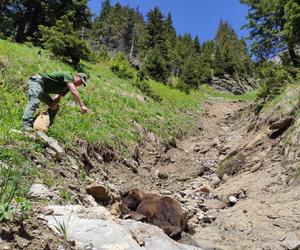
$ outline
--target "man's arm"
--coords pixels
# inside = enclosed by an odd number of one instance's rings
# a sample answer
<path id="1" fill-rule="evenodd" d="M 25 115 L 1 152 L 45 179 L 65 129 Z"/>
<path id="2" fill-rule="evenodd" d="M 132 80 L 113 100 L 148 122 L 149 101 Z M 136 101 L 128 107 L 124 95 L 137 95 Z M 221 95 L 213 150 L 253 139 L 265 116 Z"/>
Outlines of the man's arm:
<path id="1" fill-rule="evenodd" d="M 54 97 L 53 102 L 54 103 L 59 103 L 59 102 L 63 96 L 64 95 L 58 94 Z"/>
<path id="2" fill-rule="evenodd" d="M 53 100 L 53 103 L 49 106 L 51 110 L 57 110 L 58 108 L 58 104 L 61 99 L 61 98 L 64 96 L 59 94 L 55 96 Z"/>
<path id="3" fill-rule="evenodd" d="M 72 82 L 68 83 L 67 85 L 70 91 L 74 98 L 81 108 L 81 109 L 83 113 L 88 113 L 89 111 L 90 110 L 86 107 L 81 99 L 80 95 L 74 83 Z"/>

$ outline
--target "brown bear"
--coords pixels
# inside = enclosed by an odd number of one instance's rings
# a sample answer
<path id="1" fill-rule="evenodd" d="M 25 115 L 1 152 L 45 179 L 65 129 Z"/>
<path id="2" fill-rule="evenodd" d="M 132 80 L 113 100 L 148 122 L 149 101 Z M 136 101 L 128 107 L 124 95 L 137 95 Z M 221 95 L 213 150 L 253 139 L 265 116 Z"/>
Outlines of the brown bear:
<path id="1" fill-rule="evenodd" d="M 176 240 L 180 239 L 182 231 L 186 229 L 187 225 L 187 213 L 183 211 L 182 207 L 178 201 L 170 197 L 166 196 L 162 196 L 157 194 L 145 193 L 138 189 L 134 188 L 127 192 L 122 195 L 123 214 L 128 213 L 129 217 L 136 220 L 145 221 L 151 224 L 156 225 L 162 229 L 168 236 Z"/>

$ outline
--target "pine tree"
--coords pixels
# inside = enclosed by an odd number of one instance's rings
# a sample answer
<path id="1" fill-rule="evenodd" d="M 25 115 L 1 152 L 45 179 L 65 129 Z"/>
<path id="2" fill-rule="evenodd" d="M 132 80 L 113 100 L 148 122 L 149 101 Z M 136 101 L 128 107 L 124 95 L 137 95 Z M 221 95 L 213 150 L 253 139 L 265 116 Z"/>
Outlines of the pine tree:
<path id="1" fill-rule="evenodd" d="M 226 22 L 221 20 L 219 26 L 216 37 L 215 42 L 215 68 L 214 75 L 221 76 L 227 73 L 231 75 L 239 75 L 250 71 L 251 65 L 251 60 L 247 52 L 246 44 L 243 40 L 239 40 L 235 32 L 231 26 Z"/>
<path id="2" fill-rule="evenodd" d="M 168 35 L 162 13 L 158 7 L 155 7 L 153 10 L 149 11 L 147 15 L 148 19 L 145 28 L 145 36 L 141 37 L 140 44 L 140 51 L 139 55 L 140 59 L 144 62 L 143 68 L 148 72 L 151 77 L 157 80 L 165 82 L 170 74 L 170 70 L 168 69 L 170 64 L 170 60 L 168 52 L 167 39 L 168 41 Z"/>
<path id="3" fill-rule="evenodd" d="M 74 25 L 69 16 L 66 15 L 56 22 L 55 26 L 49 27 L 44 26 L 40 25 L 39 28 L 41 31 L 43 36 L 44 46 L 52 51 L 54 55 L 64 57 L 70 57 L 74 65 L 77 66 L 81 59 L 88 59 L 89 57 L 90 51 L 85 41 L 80 39 L 74 28 Z"/>
<path id="4" fill-rule="evenodd" d="M 115 6 L 111 6 L 109 0 L 103 2 L 101 11 L 99 16 L 97 16 L 93 23 L 93 26 L 91 32 L 91 38 L 94 42 L 93 46 L 96 51 L 102 48 L 100 47 L 105 47 L 112 51 L 121 51 L 128 55 L 131 58 L 135 58 L 137 51 L 137 41 L 139 36 L 143 29 L 143 17 L 138 11 L 128 7 L 128 6 L 123 7 L 118 2 Z"/>
<path id="5" fill-rule="evenodd" d="M 176 63 L 176 47 L 177 37 L 175 29 L 173 25 L 173 22 L 171 13 L 169 13 L 165 21 L 165 24 L 167 36 L 167 42 L 166 40 L 167 46 L 167 52 L 169 56 L 169 60 L 168 58 L 169 63 L 168 67 L 170 72 L 172 75 L 176 75 L 177 69 L 178 69 Z"/>
<path id="6" fill-rule="evenodd" d="M 295 37 L 299 37 L 299 0 L 259 0 L 261 1 L 253 0 L 240 0 L 241 3 L 246 4 L 250 7 L 247 17 L 249 23 L 244 27 L 250 30 L 250 35 L 249 37 L 252 41 L 251 49 L 258 59 L 263 60 L 276 55 L 281 51 L 288 49 L 290 59 L 296 67 L 300 65 L 300 64 L 294 49 L 299 43 Z"/>
<path id="7" fill-rule="evenodd" d="M 290 56 L 292 61 L 295 66 L 300 66 L 300 61 L 299 56 L 297 56 L 293 48 L 297 43 L 298 47 L 300 43 L 300 2 L 297 0 L 290 0 L 285 4 L 284 8 L 285 12 L 284 18 L 285 20 L 284 29 L 284 33 L 286 37 L 288 45 L 289 53 Z"/>
<path id="8" fill-rule="evenodd" d="M 201 45 L 200 40 L 198 36 L 197 35 L 194 39 L 194 46 L 197 53 L 201 53 Z"/>
<path id="9" fill-rule="evenodd" d="M 0 2 L 0 32 L 4 33 L 8 36 L 13 36 L 17 42 L 24 42 L 28 36 L 35 40 L 37 39 L 38 26 L 42 25 L 50 27 L 54 25 L 56 21 L 63 16 L 71 13 L 74 17 L 72 21 L 76 30 L 77 30 L 81 27 L 89 25 L 91 15 L 87 5 L 87 0 L 50 0 L 46 1 L 34 0 L 6 0 Z M 9 29 L 5 26 L 8 25 Z"/>

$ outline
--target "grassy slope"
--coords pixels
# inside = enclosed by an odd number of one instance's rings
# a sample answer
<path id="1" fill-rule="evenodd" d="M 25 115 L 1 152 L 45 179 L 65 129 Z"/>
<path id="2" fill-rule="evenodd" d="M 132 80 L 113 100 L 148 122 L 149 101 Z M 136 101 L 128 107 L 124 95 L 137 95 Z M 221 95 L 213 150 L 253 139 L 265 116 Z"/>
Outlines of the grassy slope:
<path id="1" fill-rule="evenodd" d="M 197 118 L 190 114 L 201 111 L 201 103 L 210 97 L 227 98 L 232 98 L 232 95 L 222 95 L 207 87 L 203 87 L 198 91 L 193 91 L 189 96 L 156 82 L 152 81 L 150 85 L 152 90 L 161 96 L 163 100 L 160 104 L 148 98 L 146 103 L 139 102 L 135 97 L 129 95 L 143 95 L 140 91 L 132 85 L 132 81 L 119 79 L 109 70 L 109 66 L 100 64 L 94 65 L 83 62 L 83 66 L 90 76 L 89 83 L 86 88 L 79 88 L 84 101 L 91 110 L 90 114 L 82 115 L 79 108 L 74 104 L 72 96 L 68 94 L 61 103 L 62 107 L 55 122 L 48 134 L 71 146 L 78 137 L 91 142 L 102 142 L 116 146 L 120 150 L 125 150 L 128 145 L 137 143 L 139 135 L 137 129 L 134 125 L 134 121 L 144 127 L 158 135 L 163 140 L 171 136 L 177 136 L 181 131 L 188 132 L 196 131 L 197 123 Z M 29 76 L 41 72 L 49 72 L 58 70 L 75 71 L 69 66 L 56 59 L 52 58 L 48 52 L 43 50 L 40 56 L 37 48 L 11 43 L 0 39 L 0 73 L 1 85 L 0 89 L 1 103 L 1 121 L 0 138 L 2 142 L 7 141 L 8 137 L 13 136 L 10 131 L 11 128 L 20 129 L 22 113 L 27 100 L 27 88 L 26 83 Z"/>

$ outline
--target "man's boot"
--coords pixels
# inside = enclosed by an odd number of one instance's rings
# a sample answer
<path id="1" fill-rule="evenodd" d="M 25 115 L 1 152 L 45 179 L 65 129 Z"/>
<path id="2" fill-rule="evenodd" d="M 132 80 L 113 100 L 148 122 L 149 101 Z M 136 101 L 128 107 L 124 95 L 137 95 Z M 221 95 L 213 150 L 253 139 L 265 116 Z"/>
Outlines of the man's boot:
<path id="1" fill-rule="evenodd" d="M 53 124 L 54 120 L 55 117 L 59 109 L 59 105 L 58 108 L 55 110 L 51 110 L 53 109 L 48 108 L 47 113 L 48 111 L 50 122 L 50 126 Z"/>

